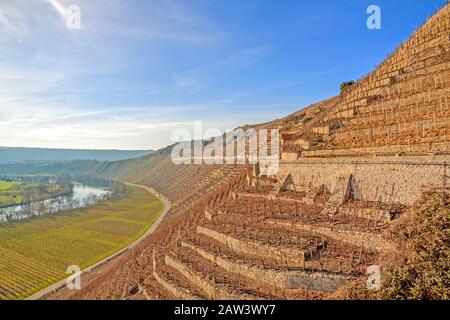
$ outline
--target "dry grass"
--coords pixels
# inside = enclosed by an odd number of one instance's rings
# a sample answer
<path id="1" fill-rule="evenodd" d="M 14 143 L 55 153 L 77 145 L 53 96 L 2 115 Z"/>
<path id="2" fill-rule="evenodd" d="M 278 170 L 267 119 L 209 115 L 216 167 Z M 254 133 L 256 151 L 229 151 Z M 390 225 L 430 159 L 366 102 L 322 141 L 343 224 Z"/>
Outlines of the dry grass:
<path id="1" fill-rule="evenodd" d="M 378 291 L 368 291 L 364 280 L 362 279 L 336 292 L 336 298 L 353 299 L 425 300 L 445 300 L 450 299 L 450 201 L 448 196 L 441 193 L 427 195 L 396 223 L 391 227 L 389 236 L 399 247 L 395 252 L 385 253 L 382 277 L 382 288 Z"/>

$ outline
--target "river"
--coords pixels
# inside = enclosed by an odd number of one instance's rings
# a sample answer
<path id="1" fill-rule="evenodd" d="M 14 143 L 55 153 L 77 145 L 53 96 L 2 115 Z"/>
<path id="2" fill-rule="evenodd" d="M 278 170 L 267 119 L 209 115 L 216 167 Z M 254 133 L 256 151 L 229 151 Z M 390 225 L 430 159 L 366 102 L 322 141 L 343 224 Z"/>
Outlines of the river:
<path id="1" fill-rule="evenodd" d="M 27 204 L 23 204 L 0 209 L 0 222 L 7 222 L 23 220 L 33 217 L 52 214 L 55 214 L 66 211 L 89 206 L 104 200 L 111 196 L 111 189 L 95 186 L 91 186 L 83 183 L 75 182 L 73 184 L 73 193 L 69 196 L 60 196 L 45 200 L 37 201 Z"/>

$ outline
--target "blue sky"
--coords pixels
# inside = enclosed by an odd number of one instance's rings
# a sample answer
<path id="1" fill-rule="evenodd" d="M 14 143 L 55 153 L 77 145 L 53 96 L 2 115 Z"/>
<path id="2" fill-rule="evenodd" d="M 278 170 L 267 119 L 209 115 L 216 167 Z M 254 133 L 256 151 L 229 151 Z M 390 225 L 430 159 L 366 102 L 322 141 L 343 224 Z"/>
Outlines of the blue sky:
<path id="1" fill-rule="evenodd" d="M 171 132 L 180 127 L 189 127 L 193 120 L 202 120 L 206 128 L 230 129 L 240 125 L 271 120 L 286 115 L 310 104 L 337 94 L 341 82 L 358 78 L 368 72 L 440 7 L 444 6 L 445 0 L 310 0 L 66 0 L 0 0 L 0 146 L 140 149 L 159 148 L 169 144 Z M 366 28 L 367 7 L 372 4 L 380 5 L 382 15 L 382 30 L 370 30 Z M 81 28 L 76 30 L 67 29 L 63 10 L 70 5 L 77 5 L 81 10 Z"/>

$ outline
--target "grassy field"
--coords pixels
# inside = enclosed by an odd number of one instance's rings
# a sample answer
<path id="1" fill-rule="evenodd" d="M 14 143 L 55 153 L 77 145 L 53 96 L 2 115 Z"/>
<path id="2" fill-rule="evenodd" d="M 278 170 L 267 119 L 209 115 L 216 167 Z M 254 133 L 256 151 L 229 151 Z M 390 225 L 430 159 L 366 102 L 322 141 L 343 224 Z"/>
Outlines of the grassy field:
<path id="1" fill-rule="evenodd" d="M 83 269 L 113 254 L 139 238 L 156 220 L 163 210 L 163 203 L 143 188 L 135 187 L 129 187 L 128 193 L 121 198 L 98 204 L 86 209 L 79 209 L 62 213 L 57 215 L 36 218 L 22 222 L 0 224 L 0 299 L 23 299 L 44 288 L 68 276 L 65 272 L 70 265 L 78 265 Z"/>
<path id="2" fill-rule="evenodd" d="M 56 194 L 60 193 L 60 186 L 56 184 L 46 183 L 29 182 L 13 181 L 6 181 L 0 180 L 0 207 L 19 204 L 23 203 L 26 199 L 26 192 L 31 193 L 30 192 L 34 194 L 35 199 L 44 199 L 49 198 Z M 45 190 L 44 192 L 41 190 Z"/>
<path id="3" fill-rule="evenodd" d="M 23 199 L 21 194 L 17 191 L 18 187 L 20 187 L 22 183 L 17 181 L 10 182 L 6 181 L 1 181 L 0 179 L 0 207 L 3 206 L 21 203 Z"/>

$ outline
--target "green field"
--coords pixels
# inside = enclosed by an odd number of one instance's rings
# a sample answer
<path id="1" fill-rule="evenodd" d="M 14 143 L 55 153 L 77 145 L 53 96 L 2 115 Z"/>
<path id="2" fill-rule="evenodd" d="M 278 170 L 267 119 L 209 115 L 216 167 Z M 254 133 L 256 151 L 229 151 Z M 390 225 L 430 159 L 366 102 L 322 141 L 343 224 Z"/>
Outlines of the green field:
<path id="1" fill-rule="evenodd" d="M 22 202 L 23 198 L 20 192 L 17 191 L 18 189 L 22 184 L 21 182 L 15 181 L 11 182 L 5 181 L 1 181 L 0 179 L 0 207 L 9 205 L 18 204 Z"/>
<path id="2" fill-rule="evenodd" d="M 33 200 L 40 200 L 50 198 L 60 193 L 60 186 L 56 184 L 46 183 L 29 182 L 13 181 L 6 181 L 0 180 L 0 207 L 2 207 L 19 204 L 26 202 L 27 194 L 33 194 Z"/>
<path id="3" fill-rule="evenodd" d="M 35 218 L 21 222 L 0 224 L 0 299 L 23 299 L 44 288 L 68 276 L 65 272 L 70 265 L 78 265 L 83 269 L 113 254 L 139 238 L 156 220 L 163 211 L 163 203 L 145 189 L 137 187 L 129 187 L 129 191 L 120 198 L 97 204 L 89 208 L 69 211 L 57 215 Z"/>

